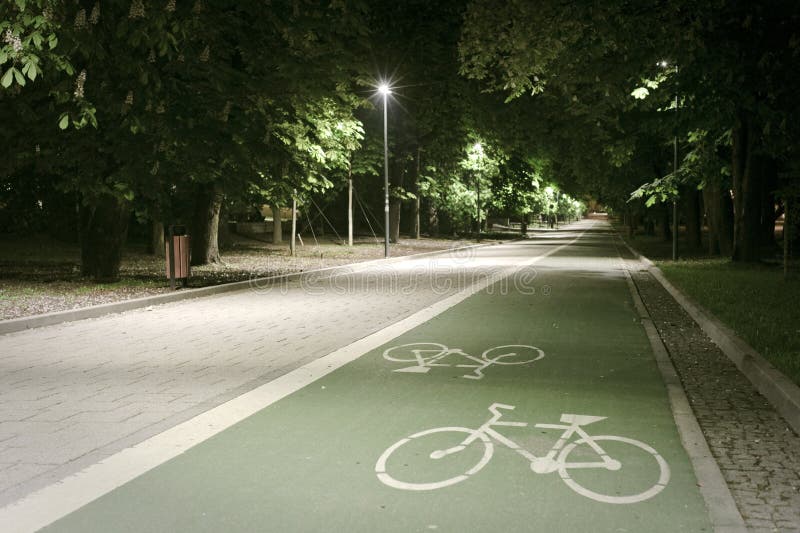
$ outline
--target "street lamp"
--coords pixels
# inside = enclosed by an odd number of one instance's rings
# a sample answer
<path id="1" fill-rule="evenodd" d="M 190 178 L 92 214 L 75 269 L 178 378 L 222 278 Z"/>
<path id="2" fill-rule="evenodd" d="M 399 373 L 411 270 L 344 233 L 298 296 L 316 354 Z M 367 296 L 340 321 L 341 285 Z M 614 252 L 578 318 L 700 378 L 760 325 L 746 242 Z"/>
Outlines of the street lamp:
<path id="1" fill-rule="evenodd" d="M 388 97 L 391 93 L 391 89 L 387 83 L 381 83 L 378 87 L 378 91 L 383 97 L 384 147 L 384 208 L 385 214 L 384 218 L 385 224 L 385 257 L 389 258 L 389 241 L 390 237 L 389 222 L 389 185 L 388 162 L 388 134 L 387 117 Z"/>
<path id="2" fill-rule="evenodd" d="M 477 240 L 480 241 L 481 227 L 481 216 L 480 193 L 480 164 L 483 154 L 483 149 L 480 142 L 476 142 L 473 146 L 473 150 L 477 155 L 479 165 L 478 165 L 475 178 L 476 185 L 477 205 L 476 203 L 477 211 Z"/>
<path id="3" fill-rule="evenodd" d="M 672 248 L 672 261 L 678 260 L 677 259 L 678 218 L 677 205 L 677 182 L 676 180 L 676 194 L 673 200 L 673 225 Z M 678 151 L 677 126 L 679 102 L 679 96 L 676 89 L 675 100 L 676 123 L 673 141 L 673 177 L 677 180 Z M 669 67 L 669 63 L 664 60 L 660 60 L 657 65 L 662 68 L 666 68 Z M 675 72 L 678 73 L 678 66 L 675 64 Z"/>

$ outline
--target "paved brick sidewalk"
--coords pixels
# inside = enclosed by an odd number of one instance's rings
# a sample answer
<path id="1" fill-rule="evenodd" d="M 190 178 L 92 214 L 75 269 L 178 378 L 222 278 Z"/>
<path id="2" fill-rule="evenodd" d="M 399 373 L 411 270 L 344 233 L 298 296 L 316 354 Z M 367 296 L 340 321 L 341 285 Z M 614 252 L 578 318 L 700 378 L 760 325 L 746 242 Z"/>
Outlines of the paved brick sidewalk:
<path id="1" fill-rule="evenodd" d="M 800 438 L 749 381 L 704 333 L 692 319 L 648 272 L 632 268 L 632 274 L 640 293 L 669 352 L 712 453 L 717 461 L 749 529 L 758 532 L 800 532 Z M 637 265 L 629 259 L 629 266 Z"/>
<path id="2" fill-rule="evenodd" d="M 0 507 L 261 384 L 395 322 L 489 275 L 520 248 L 508 244 L 389 264 L 359 267 L 351 274 L 217 296 L 0 336 Z"/>

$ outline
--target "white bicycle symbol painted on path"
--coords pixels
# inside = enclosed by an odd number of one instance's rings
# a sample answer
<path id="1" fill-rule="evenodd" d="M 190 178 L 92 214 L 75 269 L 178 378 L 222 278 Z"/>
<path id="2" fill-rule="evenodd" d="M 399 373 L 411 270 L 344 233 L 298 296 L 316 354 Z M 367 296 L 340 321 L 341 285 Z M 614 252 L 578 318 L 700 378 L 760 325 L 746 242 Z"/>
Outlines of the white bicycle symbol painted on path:
<path id="1" fill-rule="evenodd" d="M 461 427 L 438 427 L 418 432 L 400 440 L 385 450 L 376 463 L 375 470 L 380 481 L 391 487 L 404 490 L 423 491 L 439 489 L 460 483 L 484 468 L 492 458 L 494 451 L 493 440 L 517 452 L 529 462 L 531 470 L 537 474 L 547 474 L 557 471 L 567 486 L 582 496 L 601 502 L 613 504 L 628 504 L 640 502 L 653 497 L 662 491 L 670 480 L 670 470 L 668 464 L 658 452 L 647 444 L 637 440 L 613 435 L 591 436 L 581 427 L 605 419 L 599 416 L 568 414 L 562 414 L 560 420 L 565 424 L 534 424 L 536 428 L 564 430 L 562 434 L 545 456 L 538 457 L 494 429 L 499 426 L 524 427 L 529 425 L 524 422 L 501 421 L 503 414 L 500 410 L 513 410 L 516 406 L 494 403 L 489 407 L 492 417 L 477 429 Z M 599 469 L 609 472 L 618 472 L 624 481 L 623 465 L 620 460 L 610 457 L 598 442 L 620 443 L 638 448 L 644 455 L 648 464 L 654 463 L 658 469 L 657 481 L 651 485 L 653 477 L 644 482 L 646 489 L 632 494 L 619 494 L 617 488 L 608 489 L 618 493 L 610 495 L 590 490 L 577 482 L 570 474 L 571 470 Z M 434 461 L 458 454 L 477 442 L 478 449 L 471 447 L 473 454 L 481 456 L 476 464 L 467 470 L 439 481 L 425 482 L 403 481 L 387 471 L 387 464 L 398 449 L 408 448 L 410 443 L 426 453 L 411 454 L 412 460 L 404 459 L 405 466 L 415 459 L 424 461 L 426 456 Z M 443 436 L 454 444 L 446 448 L 440 448 Z M 599 484 L 608 486 L 608 480 L 595 480 Z M 437 442 L 427 442 L 427 446 L 418 444 L 423 439 Z M 579 438 L 569 442 L 575 435 Z M 484 452 L 479 453 L 481 444 Z"/>
<path id="2" fill-rule="evenodd" d="M 387 360 L 395 362 L 414 363 L 413 365 L 394 370 L 394 372 L 421 373 L 427 373 L 433 367 L 442 367 L 473 368 L 473 372 L 461 377 L 469 379 L 479 380 L 484 377 L 483 370 L 492 365 L 522 365 L 536 361 L 544 357 L 544 352 L 537 347 L 526 345 L 506 345 L 498 346 L 485 350 L 479 358 L 469 354 L 458 348 L 449 348 L 443 344 L 430 342 L 422 342 L 400 345 L 389 348 L 384 351 L 383 356 Z M 472 362 L 452 365 L 441 361 L 449 356 L 460 356 Z"/>

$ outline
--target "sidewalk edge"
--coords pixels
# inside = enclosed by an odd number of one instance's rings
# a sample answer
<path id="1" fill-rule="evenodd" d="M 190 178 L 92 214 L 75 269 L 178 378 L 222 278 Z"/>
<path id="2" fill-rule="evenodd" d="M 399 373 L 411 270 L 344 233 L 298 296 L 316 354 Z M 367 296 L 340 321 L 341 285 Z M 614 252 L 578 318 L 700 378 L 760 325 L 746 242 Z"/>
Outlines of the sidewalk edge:
<path id="1" fill-rule="evenodd" d="M 756 388 L 775 408 L 794 431 L 800 435 L 800 388 L 770 363 L 745 341 L 709 311 L 694 301 L 671 283 L 653 262 L 640 254 L 625 242 L 626 246 L 645 264 L 649 272 L 695 321 L 706 334 L 752 383 Z"/>
<path id="2" fill-rule="evenodd" d="M 329 271 L 335 275 L 336 271 L 352 272 L 353 268 L 362 267 L 378 263 L 389 264 L 414 258 L 447 253 L 480 247 L 493 246 L 517 241 L 517 238 L 512 240 L 470 245 L 396 257 L 382 258 L 311 270 L 278 275 L 192 289 L 188 289 L 177 292 L 144 297 L 49 313 L 0 321 L 0 335 L 8 334 L 31 329 L 104 316 L 147 307 L 248 289 L 279 281 L 293 281 L 304 277 Z"/>
<path id="3" fill-rule="evenodd" d="M 623 258 L 623 269 L 628 287 L 651 346 L 652 351 L 665 384 L 673 416 L 684 448 L 690 460 L 715 533 L 747 533 L 746 525 L 719 467 L 710 450 L 704 435 L 695 416 L 676 370 L 650 315 L 643 302 L 626 264 Z"/>

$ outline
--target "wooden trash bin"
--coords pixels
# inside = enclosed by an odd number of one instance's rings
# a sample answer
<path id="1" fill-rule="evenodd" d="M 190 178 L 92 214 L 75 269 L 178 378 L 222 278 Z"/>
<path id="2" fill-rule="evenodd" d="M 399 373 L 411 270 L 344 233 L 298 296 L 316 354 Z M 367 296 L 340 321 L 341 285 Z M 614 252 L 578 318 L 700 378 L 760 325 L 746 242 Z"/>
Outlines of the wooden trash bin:
<path id="1" fill-rule="evenodd" d="M 190 236 L 186 235 L 185 226 L 169 226 L 166 245 L 166 275 L 170 282 L 171 289 L 176 289 L 176 280 L 180 280 L 183 287 L 188 287 L 188 279 L 191 275 L 190 258 Z"/>

